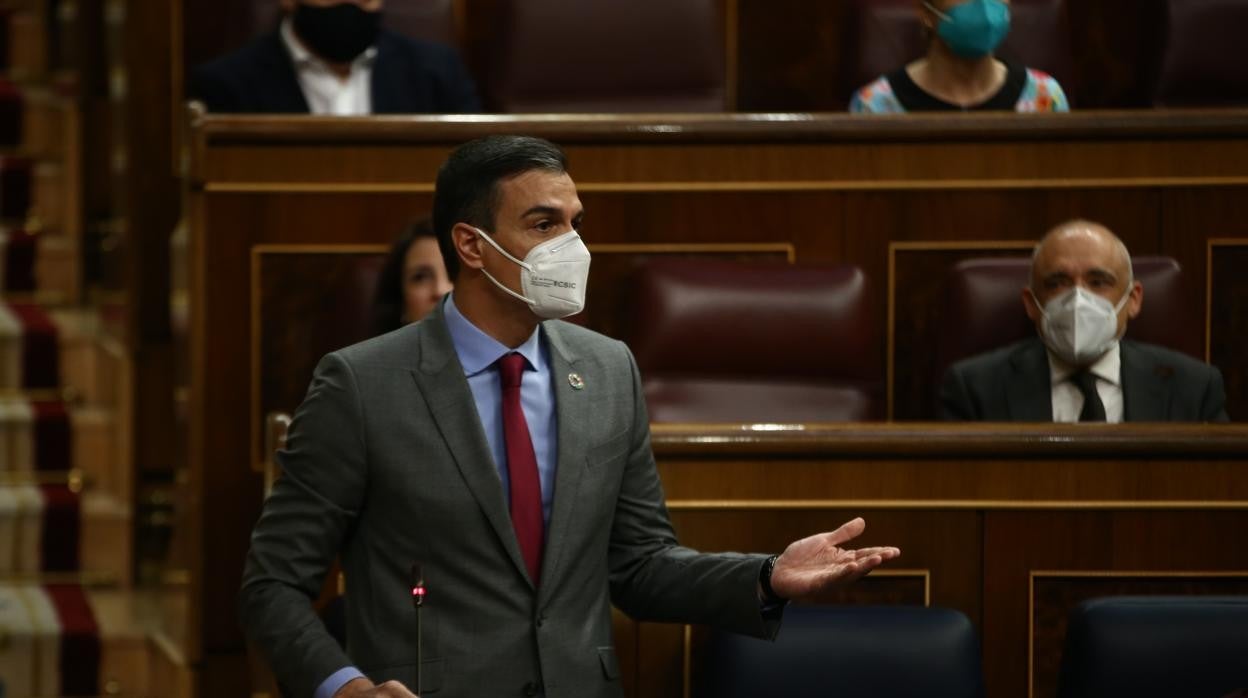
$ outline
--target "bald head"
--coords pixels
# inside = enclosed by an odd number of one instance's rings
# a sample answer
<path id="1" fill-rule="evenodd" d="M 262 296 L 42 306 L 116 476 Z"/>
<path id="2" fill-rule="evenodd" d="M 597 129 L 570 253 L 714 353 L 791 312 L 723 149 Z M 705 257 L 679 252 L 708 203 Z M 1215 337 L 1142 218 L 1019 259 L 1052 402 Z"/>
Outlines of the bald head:
<path id="1" fill-rule="evenodd" d="M 1060 274 L 1071 269 L 1071 265 L 1061 263 L 1079 261 L 1087 264 L 1074 264 L 1075 267 L 1092 266 L 1101 276 L 1119 278 L 1125 285 L 1133 281 L 1133 271 L 1130 255 L 1124 243 L 1104 225 L 1086 220 L 1073 220 L 1061 224 L 1050 230 L 1034 248 L 1031 273 L 1032 290 L 1038 292 L 1043 289 L 1051 274 Z"/>
<path id="2" fill-rule="evenodd" d="M 1103 297 L 1115 306 L 1127 295 L 1131 296 L 1119 313 L 1119 336 L 1125 329 L 1126 321 L 1138 314 L 1142 300 L 1142 287 L 1134 279 L 1129 252 L 1121 240 L 1104 225 L 1086 220 L 1072 220 L 1054 227 L 1038 243 L 1033 254 L 1030 288 L 1023 291 L 1023 300 L 1029 316 L 1038 323 L 1042 316 L 1040 309 L 1051 300 L 1077 287 Z"/>

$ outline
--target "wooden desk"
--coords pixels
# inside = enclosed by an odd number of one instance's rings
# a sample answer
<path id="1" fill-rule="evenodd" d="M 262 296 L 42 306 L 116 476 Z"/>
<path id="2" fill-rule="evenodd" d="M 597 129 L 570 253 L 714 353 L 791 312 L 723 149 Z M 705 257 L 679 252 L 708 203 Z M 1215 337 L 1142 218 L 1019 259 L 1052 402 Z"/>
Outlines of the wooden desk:
<path id="1" fill-rule="evenodd" d="M 775 256 L 800 262 L 849 262 L 863 267 L 871 281 L 884 338 L 876 349 L 887 358 L 896 418 L 920 417 L 931 393 L 923 348 L 936 322 L 933 294 L 943 268 L 961 256 L 1015 253 L 1056 221 L 1078 216 L 1104 220 L 1138 254 L 1170 254 L 1182 263 L 1210 357 L 1226 371 L 1231 416 L 1248 415 L 1248 278 L 1239 272 L 1248 262 L 1248 110 L 1180 112 L 1104 112 L 1026 118 L 1009 115 L 883 118 L 814 114 L 370 118 L 199 117 L 191 127 L 188 214 L 191 233 L 189 461 L 193 496 L 191 654 L 205 695 L 234 695 L 246 689 L 242 640 L 234 619 L 235 597 L 248 534 L 260 507 L 260 475 L 248 467 L 261 461 L 262 405 L 282 403 L 261 389 L 262 377 L 301 363 L 266 354 L 262 328 L 299 319 L 275 314 L 260 289 L 305 300 L 326 291 L 325 281 L 299 265 L 269 265 L 280 256 L 376 254 L 411 217 L 429 211 L 436 169 L 454 145 L 486 133 L 530 133 L 563 143 L 588 214 L 584 232 L 595 254 L 595 276 L 589 300 L 592 324 L 613 333 L 626 300 L 626 271 L 639 259 L 655 255 Z M 985 509 L 998 519 L 1043 517 L 1042 509 Z M 693 497 L 662 458 L 676 501 Z M 950 510 L 972 527 L 985 516 L 972 507 Z M 992 482 L 1012 482 L 1020 471 L 1003 467 L 991 472 Z M 900 497 L 892 479 L 881 478 L 879 496 Z M 1112 464 L 1118 456 L 1102 454 L 1078 462 Z M 908 482 L 907 456 L 890 465 Z M 299 385 L 307 376 L 291 374 L 272 384 Z M 1001 454 L 998 461 L 1027 460 L 1025 451 Z M 738 546 L 773 541 L 769 539 L 744 538 Z M 674 511 L 683 528 L 690 511 Z M 1139 516 L 1151 522 L 1157 512 L 1147 508 Z M 933 509 L 918 509 L 911 516 L 931 517 Z"/>
<path id="2" fill-rule="evenodd" d="M 1248 593 L 1248 462 L 1248 428 L 1241 426 L 1122 425 L 1110 427 L 911 424 L 864 425 L 677 425 L 653 427 L 653 443 L 672 516 L 682 543 L 704 550 L 779 551 L 790 541 L 861 515 L 869 523 L 860 545 L 898 545 L 904 554 L 881 575 L 869 577 L 844 596 L 844 602 L 933 604 L 966 612 L 980 631 L 988 696 L 1053 696 L 1068 609 L 1091 596 L 1137 593 Z M 622 655 L 633 663 L 634 696 L 682 695 L 697 667 L 697 634 L 678 626 L 620 623 Z"/>

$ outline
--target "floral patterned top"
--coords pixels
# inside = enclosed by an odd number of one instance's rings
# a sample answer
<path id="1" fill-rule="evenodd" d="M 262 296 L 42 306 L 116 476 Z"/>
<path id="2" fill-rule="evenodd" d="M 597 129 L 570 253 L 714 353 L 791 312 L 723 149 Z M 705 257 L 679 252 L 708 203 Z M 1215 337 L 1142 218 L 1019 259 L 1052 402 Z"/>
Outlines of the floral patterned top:
<path id="1" fill-rule="evenodd" d="M 970 107 L 963 107 L 943 101 L 922 90 L 909 76 L 904 68 L 879 78 L 856 92 L 848 110 L 855 113 L 902 113 L 918 111 L 963 111 L 1002 110 L 1020 112 L 1068 112 L 1069 106 L 1066 96 L 1059 83 L 1051 76 L 1041 71 L 1007 63 L 1007 78 L 1001 89 L 984 103 Z"/>

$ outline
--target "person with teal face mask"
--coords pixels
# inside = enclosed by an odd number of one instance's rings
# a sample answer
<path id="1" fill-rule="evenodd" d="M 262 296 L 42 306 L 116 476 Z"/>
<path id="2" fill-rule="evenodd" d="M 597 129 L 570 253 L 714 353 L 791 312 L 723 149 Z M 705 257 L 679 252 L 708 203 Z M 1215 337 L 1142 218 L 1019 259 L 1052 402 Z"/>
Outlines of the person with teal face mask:
<path id="1" fill-rule="evenodd" d="M 858 113 L 901 113 L 919 111 L 965 111 L 994 110 L 1024 112 L 1064 112 L 1070 109 L 1065 94 L 1056 80 L 1041 71 L 998 60 L 993 54 L 1010 32 L 1010 0 L 919 0 L 916 9 L 929 45 L 926 55 L 891 73 L 880 77 L 856 92 L 851 102 L 850 111 Z"/>

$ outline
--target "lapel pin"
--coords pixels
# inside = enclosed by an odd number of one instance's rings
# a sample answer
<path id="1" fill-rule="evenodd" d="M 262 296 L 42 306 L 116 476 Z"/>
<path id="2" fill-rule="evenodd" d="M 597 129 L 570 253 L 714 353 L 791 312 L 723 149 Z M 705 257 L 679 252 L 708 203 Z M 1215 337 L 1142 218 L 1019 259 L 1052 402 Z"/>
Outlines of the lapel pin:
<path id="1" fill-rule="evenodd" d="M 585 386 L 584 381 L 580 375 L 576 373 L 572 373 L 568 374 L 569 385 L 575 390 L 582 390 Z"/>

